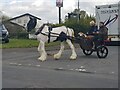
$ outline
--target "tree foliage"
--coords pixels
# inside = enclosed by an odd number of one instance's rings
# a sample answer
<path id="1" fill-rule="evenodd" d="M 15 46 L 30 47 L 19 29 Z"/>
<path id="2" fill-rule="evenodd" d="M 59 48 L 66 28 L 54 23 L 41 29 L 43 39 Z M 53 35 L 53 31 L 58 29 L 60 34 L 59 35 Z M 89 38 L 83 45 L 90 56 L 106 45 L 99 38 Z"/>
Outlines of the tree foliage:
<path id="1" fill-rule="evenodd" d="M 91 20 L 95 20 L 95 17 L 91 15 L 88 15 L 86 12 L 86 11 L 78 9 L 76 9 L 71 13 L 74 13 L 80 15 L 80 20 L 79 18 L 78 20 L 79 17 L 73 18 L 65 18 L 65 22 L 61 24 L 57 24 L 53 25 L 54 27 L 57 26 L 65 25 L 66 26 L 73 29 L 75 33 L 75 36 L 80 32 L 86 33 L 89 29 L 90 28 L 89 23 Z"/>

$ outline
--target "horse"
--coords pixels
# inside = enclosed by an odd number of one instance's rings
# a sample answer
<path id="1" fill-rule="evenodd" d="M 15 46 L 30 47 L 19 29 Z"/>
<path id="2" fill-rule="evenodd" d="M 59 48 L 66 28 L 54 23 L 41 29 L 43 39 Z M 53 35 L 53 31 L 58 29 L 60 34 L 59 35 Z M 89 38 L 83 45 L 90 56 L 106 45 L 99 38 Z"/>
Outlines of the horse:
<path id="1" fill-rule="evenodd" d="M 67 26 L 62 26 L 54 28 L 51 28 L 50 25 L 42 23 L 38 25 L 36 25 L 40 27 L 36 30 L 35 34 L 37 37 L 38 42 L 39 40 L 38 51 L 40 54 L 40 58 L 39 56 L 38 60 L 43 61 L 45 61 L 47 58 L 47 54 L 45 48 L 45 46 L 46 42 L 50 42 L 59 41 L 61 42 L 60 47 L 60 51 L 59 49 L 58 53 L 54 54 L 54 59 L 58 60 L 58 58 L 59 60 L 61 56 L 63 51 L 64 51 L 64 44 L 66 41 L 69 46 L 70 46 L 72 53 L 70 57 L 71 60 L 76 60 L 77 56 L 74 45 L 73 44 L 71 41 L 71 37 L 74 37 L 74 30 L 71 28 L 65 27 Z M 31 31 L 29 30 L 32 23 L 32 22 L 29 22 L 27 28 L 28 26 L 28 32 Z M 32 28 L 35 27 L 36 24 L 34 24 Z M 33 20 L 33 22 L 36 22 L 36 21 Z"/>

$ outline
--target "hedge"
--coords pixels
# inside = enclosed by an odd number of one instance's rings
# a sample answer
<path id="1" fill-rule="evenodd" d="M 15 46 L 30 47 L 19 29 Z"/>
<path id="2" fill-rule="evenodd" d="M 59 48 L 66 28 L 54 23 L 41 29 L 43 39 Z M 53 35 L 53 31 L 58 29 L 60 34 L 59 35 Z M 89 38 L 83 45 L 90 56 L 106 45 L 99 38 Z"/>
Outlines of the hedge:
<path id="1" fill-rule="evenodd" d="M 9 36 L 10 38 L 21 39 L 28 39 L 29 38 L 29 34 L 27 33 L 10 33 Z"/>

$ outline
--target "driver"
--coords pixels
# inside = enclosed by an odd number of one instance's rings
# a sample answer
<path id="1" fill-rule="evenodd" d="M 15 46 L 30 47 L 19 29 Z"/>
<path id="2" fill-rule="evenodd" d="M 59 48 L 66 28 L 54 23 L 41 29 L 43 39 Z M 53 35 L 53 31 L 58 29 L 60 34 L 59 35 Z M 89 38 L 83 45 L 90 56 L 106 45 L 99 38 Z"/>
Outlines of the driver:
<path id="1" fill-rule="evenodd" d="M 99 29 L 95 34 L 94 38 L 93 39 L 95 46 L 95 48 L 101 44 L 103 44 L 104 40 L 106 40 L 108 37 L 108 29 L 104 24 L 104 22 L 100 22 L 99 25 Z"/>
<path id="2" fill-rule="evenodd" d="M 90 36 L 92 41 L 93 41 L 94 45 L 93 49 L 95 47 L 97 47 L 97 41 L 98 37 L 97 34 L 99 33 L 98 30 L 97 26 L 95 22 L 95 21 L 92 20 L 90 23 L 90 28 L 88 32 L 87 31 L 87 36 Z"/>
<path id="3" fill-rule="evenodd" d="M 94 35 L 98 30 L 97 26 L 96 25 L 95 21 L 92 20 L 90 23 L 90 29 L 87 33 L 87 35 L 93 35 L 94 37 Z"/>

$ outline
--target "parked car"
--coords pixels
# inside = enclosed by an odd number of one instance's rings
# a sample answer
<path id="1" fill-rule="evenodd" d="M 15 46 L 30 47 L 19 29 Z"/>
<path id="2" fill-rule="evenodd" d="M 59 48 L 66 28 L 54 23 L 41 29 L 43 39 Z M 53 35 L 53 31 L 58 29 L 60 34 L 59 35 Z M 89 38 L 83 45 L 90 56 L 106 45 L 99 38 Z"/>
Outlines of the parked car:
<path id="1" fill-rule="evenodd" d="M 9 32 L 8 31 L 3 24 L 0 24 L 0 41 L 7 43 L 9 42 L 9 38 L 8 35 L 9 37 Z"/>

